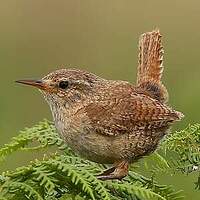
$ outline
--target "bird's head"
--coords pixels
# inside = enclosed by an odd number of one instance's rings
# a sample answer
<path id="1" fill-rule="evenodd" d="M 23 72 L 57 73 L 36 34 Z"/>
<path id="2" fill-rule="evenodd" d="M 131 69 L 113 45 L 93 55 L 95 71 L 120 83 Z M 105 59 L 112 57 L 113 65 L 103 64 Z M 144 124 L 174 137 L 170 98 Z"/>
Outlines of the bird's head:
<path id="1" fill-rule="evenodd" d="M 42 92 L 45 98 L 50 105 L 54 104 L 57 105 L 65 103 L 71 104 L 75 102 L 80 102 L 95 92 L 95 88 L 101 83 L 103 79 L 91 73 L 82 70 L 74 69 L 60 69 L 48 74 L 41 79 L 37 80 L 19 80 L 15 82 L 20 83 L 36 87 L 37 88 Z"/>

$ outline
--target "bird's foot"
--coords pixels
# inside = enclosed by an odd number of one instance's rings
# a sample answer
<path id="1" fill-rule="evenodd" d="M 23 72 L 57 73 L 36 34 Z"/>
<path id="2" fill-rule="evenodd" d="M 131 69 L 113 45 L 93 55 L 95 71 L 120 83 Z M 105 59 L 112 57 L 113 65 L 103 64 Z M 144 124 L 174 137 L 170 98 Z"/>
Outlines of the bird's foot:
<path id="1" fill-rule="evenodd" d="M 128 163 L 127 161 L 123 161 L 119 163 L 115 166 L 105 171 L 101 174 L 97 176 L 98 179 L 103 180 L 111 180 L 116 179 L 121 180 L 126 176 L 128 175 Z"/>

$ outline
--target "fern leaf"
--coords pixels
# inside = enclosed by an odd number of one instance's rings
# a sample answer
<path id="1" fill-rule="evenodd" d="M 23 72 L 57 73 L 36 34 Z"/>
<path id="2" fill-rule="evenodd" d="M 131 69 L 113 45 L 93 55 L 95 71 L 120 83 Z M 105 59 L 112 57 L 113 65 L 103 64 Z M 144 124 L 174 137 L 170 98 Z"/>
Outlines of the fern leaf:
<path id="1" fill-rule="evenodd" d="M 147 188 L 142 186 L 141 184 L 135 184 L 119 183 L 113 182 L 109 185 L 108 185 L 111 189 L 112 187 L 118 191 L 123 192 L 132 196 L 132 195 L 136 195 L 138 197 L 142 199 L 149 200 L 158 199 L 163 200 L 167 200 L 167 199 L 158 194 Z"/>
<path id="2" fill-rule="evenodd" d="M 13 138 L 11 142 L 9 144 L 5 144 L 0 150 L 0 160 L 4 160 L 6 156 L 20 149 L 21 150 L 36 150 L 44 148 L 48 146 L 56 145 L 58 148 L 62 150 L 67 149 L 67 147 L 63 140 L 59 137 L 54 126 L 50 121 L 44 120 L 38 124 L 33 127 L 29 128 L 27 128 L 23 131 L 21 131 L 19 135 Z M 39 145 L 34 147 L 28 147 L 26 146 L 34 141 L 40 142 L 39 143 Z"/>
<path id="3" fill-rule="evenodd" d="M 48 194 L 51 195 L 55 193 L 55 189 L 57 180 L 52 176 L 57 172 L 52 172 L 47 169 L 46 167 L 41 165 L 42 166 L 37 166 L 33 168 L 33 176 L 35 176 L 37 181 L 39 182 L 40 186 L 44 186 L 47 191 Z"/>
<path id="4" fill-rule="evenodd" d="M 44 163 L 47 165 L 49 165 L 54 167 L 58 170 L 67 174 L 67 176 L 70 176 L 71 178 L 72 183 L 74 183 L 76 185 L 80 183 L 82 186 L 83 191 L 87 193 L 92 199 L 95 199 L 92 188 L 91 187 L 87 180 L 82 177 L 82 173 L 81 173 L 80 169 L 77 168 L 69 164 L 62 163 L 56 160 L 49 160 Z"/>
<path id="5" fill-rule="evenodd" d="M 9 187 L 9 192 L 12 193 L 16 193 L 18 191 L 23 191 L 24 195 L 26 194 L 29 198 L 33 197 L 36 200 L 43 200 L 42 196 L 31 186 L 26 183 L 19 182 L 15 181 L 12 182 L 4 187 Z"/>
<path id="6" fill-rule="evenodd" d="M 151 178 L 147 178 L 135 172 L 130 171 L 129 176 L 128 182 L 129 184 L 133 183 L 137 183 L 139 182 L 142 186 L 146 187 L 156 193 L 160 195 L 164 198 L 168 200 L 170 200 L 183 199 L 182 190 L 176 191 L 172 188 L 172 186 L 163 185 L 159 185 L 155 180 Z"/>

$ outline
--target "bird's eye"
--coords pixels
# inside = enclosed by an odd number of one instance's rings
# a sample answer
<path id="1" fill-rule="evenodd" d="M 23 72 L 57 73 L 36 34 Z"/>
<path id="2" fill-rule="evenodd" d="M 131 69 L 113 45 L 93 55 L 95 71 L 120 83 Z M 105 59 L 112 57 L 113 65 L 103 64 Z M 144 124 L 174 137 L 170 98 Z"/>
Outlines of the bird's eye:
<path id="1" fill-rule="evenodd" d="M 58 84 L 59 88 L 63 89 L 67 89 L 69 85 L 69 82 L 67 81 L 60 81 L 59 86 Z"/>

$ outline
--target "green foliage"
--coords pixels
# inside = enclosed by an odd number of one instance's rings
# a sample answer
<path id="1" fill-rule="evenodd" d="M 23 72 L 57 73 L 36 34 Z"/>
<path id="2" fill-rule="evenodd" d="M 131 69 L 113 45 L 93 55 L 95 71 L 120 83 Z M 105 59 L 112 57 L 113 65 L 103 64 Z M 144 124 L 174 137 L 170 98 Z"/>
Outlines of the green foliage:
<path id="1" fill-rule="evenodd" d="M 74 154 L 64 143 L 57 133 L 54 126 L 51 122 L 45 120 L 31 128 L 27 128 L 23 131 L 8 144 L 4 145 L 0 150 L 0 159 L 3 160 L 10 154 L 18 150 L 22 151 L 43 149 L 52 146 L 56 146 L 58 150 L 40 160 L 31 161 L 29 165 L 20 167 L 12 171 L 3 172 L 0 178 L 0 200 L 25 200 L 29 199 L 34 200 L 53 200 L 58 199 L 62 200 L 66 199 L 73 200 L 124 200 L 154 200 L 174 200 L 183 199 L 182 191 L 175 191 L 172 186 L 158 184 L 155 178 L 155 172 L 178 172 L 189 173 L 199 169 L 200 163 L 200 125 L 198 124 L 192 126 L 188 126 L 185 130 L 171 134 L 161 145 L 161 153 L 156 152 L 143 160 L 143 162 L 138 164 L 145 166 L 152 173 L 149 177 L 145 177 L 138 172 L 137 168 L 130 171 L 129 176 L 122 181 L 102 181 L 96 178 L 96 175 L 103 171 L 105 167 L 90 161 L 85 160 Z M 200 177 L 196 183 L 196 188 L 200 188 Z M 175 153 L 175 157 L 167 155 L 172 154 Z M 169 157 L 172 159 L 167 159 Z"/>
<path id="2" fill-rule="evenodd" d="M 176 153 L 177 159 L 174 165 L 178 167 L 178 169 L 183 171 L 184 172 L 189 173 L 193 171 L 199 167 L 200 165 L 200 124 L 196 124 L 192 125 L 189 125 L 186 129 L 177 132 L 172 135 L 162 144 L 162 146 L 165 150 L 165 152 L 169 152 L 174 151 L 172 152 Z"/>

